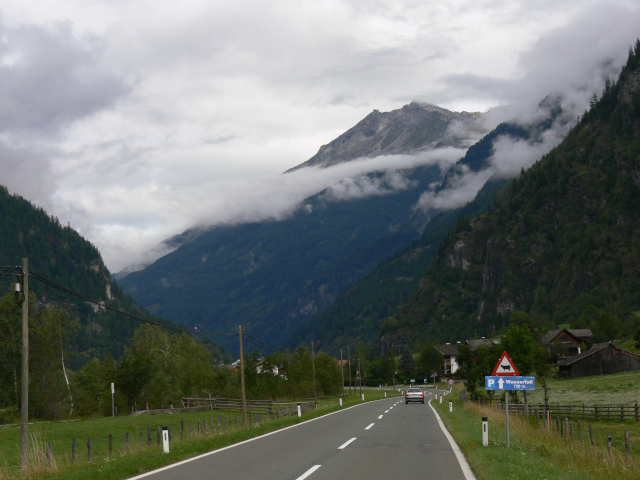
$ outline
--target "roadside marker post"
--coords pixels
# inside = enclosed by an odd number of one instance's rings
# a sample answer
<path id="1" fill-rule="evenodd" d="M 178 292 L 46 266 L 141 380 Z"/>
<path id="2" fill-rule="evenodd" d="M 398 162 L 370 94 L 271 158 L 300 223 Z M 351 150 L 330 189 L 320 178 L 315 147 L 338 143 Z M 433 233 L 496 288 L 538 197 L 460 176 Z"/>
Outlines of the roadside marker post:
<path id="1" fill-rule="evenodd" d="M 301 405 L 299 404 L 297 404 L 297 412 L 299 419 L 301 416 Z"/>
<path id="2" fill-rule="evenodd" d="M 483 446 L 488 446 L 488 417 L 482 417 L 482 438 Z"/>
<path id="3" fill-rule="evenodd" d="M 453 409 L 452 406 L 452 401 L 449 401 L 449 411 L 451 414 Z"/>
<path id="4" fill-rule="evenodd" d="M 167 426 L 163 426 L 162 428 L 162 432 L 163 452 L 165 453 L 169 453 L 169 430 Z"/>

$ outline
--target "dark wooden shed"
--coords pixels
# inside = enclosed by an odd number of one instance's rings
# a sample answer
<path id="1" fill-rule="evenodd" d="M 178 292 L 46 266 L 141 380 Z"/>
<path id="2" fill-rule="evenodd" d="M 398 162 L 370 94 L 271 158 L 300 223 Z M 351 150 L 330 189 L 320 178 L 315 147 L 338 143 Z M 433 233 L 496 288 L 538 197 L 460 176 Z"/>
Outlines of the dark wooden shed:
<path id="1" fill-rule="evenodd" d="M 630 371 L 640 370 L 640 355 L 635 353 L 618 348 L 610 342 L 603 342 L 605 343 L 595 344 L 589 349 L 579 354 L 569 358 L 563 359 L 558 362 L 559 370 L 559 376 L 566 378 L 572 378 L 595 375 L 609 374 Z"/>

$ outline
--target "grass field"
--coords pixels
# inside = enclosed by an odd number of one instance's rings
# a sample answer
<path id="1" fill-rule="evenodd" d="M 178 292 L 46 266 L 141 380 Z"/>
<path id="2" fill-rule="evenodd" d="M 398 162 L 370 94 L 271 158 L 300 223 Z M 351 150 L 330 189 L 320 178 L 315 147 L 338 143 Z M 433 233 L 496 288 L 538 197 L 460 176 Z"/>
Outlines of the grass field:
<path id="1" fill-rule="evenodd" d="M 630 420 L 625 422 L 615 421 L 591 422 L 594 434 L 595 447 L 590 445 L 588 432 L 589 421 L 582 421 L 583 443 L 578 443 L 577 420 L 572 420 L 573 442 L 558 434 L 553 421 L 549 432 L 531 417 L 510 416 L 510 448 L 506 449 L 506 417 L 504 411 L 470 402 L 462 403 L 456 390 L 447 396 L 443 404 L 434 404 L 450 432 L 459 444 L 478 480 L 501 478 L 554 479 L 638 479 L 640 470 L 640 424 Z M 580 404 L 610 404 L 630 403 L 639 398 L 640 373 L 633 373 L 584 378 L 572 380 L 554 380 L 550 382 L 553 402 Z M 489 417 L 489 443 L 487 447 L 482 446 L 482 417 Z M 625 448 L 625 430 L 629 431 L 631 454 L 627 459 Z M 542 401 L 542 390 L 536 390 L 534 395 L 528 396 L 531 402 Z M 611 452 L 607 448 L 608 434 L 612 436 Z M 453 413 L 448 412 L 448 401 L 452 401 L 454 406 Z"/>
<path id="2" fill-rule="evenodd" d="M 319 400 L 317 410 L 304 413 L 300 419 L 295 416 L 266 421 L 260 425 L 241 427 L 241 414 L 237 411 L 212 411 L 166 415 L 121 416 L 62 422 L 47 422 L 30 424 L 30 453 L 29 470 L 22 472 L 20 466 L 20 429 L 17 425 L 0 427 L 0 480 L 21 478 L 36 479 L 68 480 L 101 479 L 119 480 L 218 448 L 244 440 L 340 409 L 338 398 Z M 171 426 L 173 439 L 169 455 L 162 452 L 162 446 L 157 443 L 157 426 Z M 365 401 L 384 398 L 385 393 L 381 391 L 366 390 Z M 47 441 L 52 443 L 53 461 L 51 467 L 47 468 L 45 450 Z M 360 395 L 346 397 L 342 408 L 363 402 Z M 72 438 L 76 436 L 76 462 L 71 461 Z M 92 438 L 92 462 L 88 461 L 87 439 Z M 129 432 L 129 452 L 125 455 L 125 432 Z M 151 446 L 147 447 L 147 429 L 150 425 L 152 436 Z M 184 421 L 184 441 L 180 439 L 181 421 Z M 112 457 L 109 456 L 109 438 L 112 434 Z M 217 429 L 218 414 L 221 416 L 221 434 Z M 226 430 L 226 419 L 229 415 L 229 431 Z M 198 420 L 200 420 L 200 435 L 198 435 Z M 205 419 L 209 425 L 205 434 Z M 213 420 L 214 432 L 209 428 Z"/>

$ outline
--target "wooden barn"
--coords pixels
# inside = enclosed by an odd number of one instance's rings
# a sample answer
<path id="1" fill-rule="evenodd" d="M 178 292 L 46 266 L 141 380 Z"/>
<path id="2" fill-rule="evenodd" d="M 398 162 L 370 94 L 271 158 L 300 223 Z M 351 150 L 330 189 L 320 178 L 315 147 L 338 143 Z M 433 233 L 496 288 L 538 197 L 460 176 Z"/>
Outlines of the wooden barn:
<path id="1" fill-rule="evenodd" d="M 640 355 L 635 353 L 618 348 L 610 342 L 595 344 L 589 349 L 579 354 L 569 358 L 563 359 L 558 362 L 559 370 L 559 377 L 572 378 L 595 375 L 610 374 L 631 371 L 640 370 Z"/>

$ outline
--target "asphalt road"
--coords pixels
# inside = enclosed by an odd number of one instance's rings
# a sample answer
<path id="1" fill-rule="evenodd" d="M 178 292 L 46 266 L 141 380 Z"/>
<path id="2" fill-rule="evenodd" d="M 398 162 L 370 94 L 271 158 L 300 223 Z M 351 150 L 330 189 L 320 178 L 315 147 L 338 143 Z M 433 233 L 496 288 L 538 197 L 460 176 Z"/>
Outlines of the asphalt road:
<path id="1" fill-rule="evenodd" d="M 401 396 L 362 404 L 207 454 L 134 478 L 154 480 L 214 479 L 237 480 L 308 480 L 365 479 L 369 480 L 390 479 L 431 478 L 441 480 L 468 480 L 474 476 L 466 476 L 453 449 L 438 423 L 435 413 L 427 403 L 434 395 L 433 391 L 425 393 L 425 404 L 415 403 L 405 404 Z"/>

